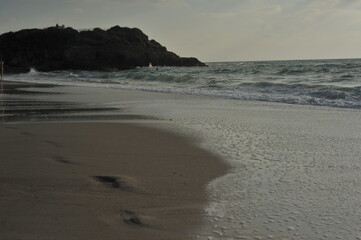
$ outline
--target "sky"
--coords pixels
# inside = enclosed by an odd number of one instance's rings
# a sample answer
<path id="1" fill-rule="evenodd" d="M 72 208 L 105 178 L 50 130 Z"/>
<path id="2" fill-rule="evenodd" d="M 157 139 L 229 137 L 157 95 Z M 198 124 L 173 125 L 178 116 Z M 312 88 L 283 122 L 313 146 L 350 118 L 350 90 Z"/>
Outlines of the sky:
<path id="1" fill-rule="evenodd" d="M 105 29 L 116 25 L 139 28 L 152 39 L 156 40 L 173 52 L 185 57 L 194 56 L 205 62 L 222 61 L 286 60 L 295 59 L 361 58 L 361 0 L 0 0 L 0 33 L 15 31 L 26 28 L 43 28 L 58 24 L 80 29 L 99 27 Z"/>

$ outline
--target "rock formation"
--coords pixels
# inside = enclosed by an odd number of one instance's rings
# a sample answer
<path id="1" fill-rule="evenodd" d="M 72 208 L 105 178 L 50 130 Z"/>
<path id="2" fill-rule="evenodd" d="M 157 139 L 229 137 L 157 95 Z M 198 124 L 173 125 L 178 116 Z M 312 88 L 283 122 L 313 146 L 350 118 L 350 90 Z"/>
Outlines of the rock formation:
<path id="1" fill-rule="evenodd" d="M 10 32 L 0 35 L 0 56 L 5 62 L 4 68 L 6 73 L 19 73 L 28 72 L 32 67 L 38 71 L 75 70 L 85 70 L 114 71 L 146 66 L 152 63 L 153 66 L 206 66 L 196 58 L 186 58 L 180 57 L 174 53 L 169 51 L 163 46 L 154 40 L 149 40 L 147 35 L 137 28 L 130 28 L 115 26 L 107 30 L 96 28 L 92 30 L 78 31 L 69 27 L 57 27 L 51 27 L 44 29 L 28 29 L 15 32 Z"/>

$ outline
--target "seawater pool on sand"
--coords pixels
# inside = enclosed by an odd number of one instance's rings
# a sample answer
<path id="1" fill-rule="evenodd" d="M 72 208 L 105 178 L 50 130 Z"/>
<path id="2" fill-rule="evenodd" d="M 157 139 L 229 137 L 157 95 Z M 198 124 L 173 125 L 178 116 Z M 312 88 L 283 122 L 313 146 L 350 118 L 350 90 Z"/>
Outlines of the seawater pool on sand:
<path id="1" fill-rule="evenodd" d="M 158 101 L 149 102 L 135 106 L 138 111 L 170 118 L 180 127 L 181 131 L 201 136 L 204 140 L 204 147 L 212 150 L 223 157 L 234 168 L 229 174 L 214 181 L 208 187 L 211 201 L 205 211 L 209 224 L 200 233 L 201 239 L 281 239 L 361 239 L 361 179 L 360 175 L 361 167 L 360 159 L 361 153 L 361 111 L 357 110 L 277 104 L 243 102 L 230 100 L 190 98 L 186 100 Z"/>

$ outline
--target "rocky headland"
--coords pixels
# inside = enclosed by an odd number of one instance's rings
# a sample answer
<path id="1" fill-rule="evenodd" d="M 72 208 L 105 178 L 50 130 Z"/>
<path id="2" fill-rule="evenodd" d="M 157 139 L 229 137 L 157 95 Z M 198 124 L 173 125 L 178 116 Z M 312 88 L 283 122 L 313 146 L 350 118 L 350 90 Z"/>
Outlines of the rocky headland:
<path id="1" fill-rule="evenodd" d="M 69 27 L 63 27 L 58 26 L 41 29 L 27 29 L 16 32 L 10 32 L 0 35 L 0 57 L 5 63 L 4 67 L 6 73 L 24 73 L 29 72 L 32 67 L 38 71 L 79 70 L 115 71 L 147 66 L 151 63 L 154 66 L 204 66 L 206 65 L 194 57 L 188 58 L 180 57 L 174 53 L 169 51 L 155 40 L 150 40 L 140 29 L 115 26 L 107 30 L 96 28 L 92 30 L 87 30 L 79 31 Z"/>

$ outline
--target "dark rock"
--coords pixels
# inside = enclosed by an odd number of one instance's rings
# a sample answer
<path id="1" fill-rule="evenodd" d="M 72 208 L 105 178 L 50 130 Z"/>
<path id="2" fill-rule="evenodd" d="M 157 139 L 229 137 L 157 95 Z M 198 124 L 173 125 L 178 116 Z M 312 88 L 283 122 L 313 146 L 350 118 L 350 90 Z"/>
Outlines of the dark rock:
<path id="1" fill-rule="evenodd" d="M 92 30 L 80 31 L 75 30 L 69 27 L 68 28 L 56 26 L 43 29 L 28 29 L 15 32 L 11 32 L 0 35 L 0 56 L 5 62 L 4 68 L 6 73 L 21 73 L 28 72 L 32 67 L 38 71 L 73 70 L 87 70 L 110 71 L 122 70 L 134 68 L 138 66 L 148 66 L 150 62 L 154 66 L 206 66 L 196 58 L 183 58 L 168 50 L 163 46 L 154 40 L 149 40 L 147 35 L 137 28 L 128 28 L 116 26 L 106 30 L 96 28 Z"/>

